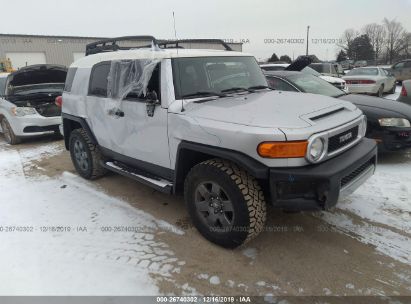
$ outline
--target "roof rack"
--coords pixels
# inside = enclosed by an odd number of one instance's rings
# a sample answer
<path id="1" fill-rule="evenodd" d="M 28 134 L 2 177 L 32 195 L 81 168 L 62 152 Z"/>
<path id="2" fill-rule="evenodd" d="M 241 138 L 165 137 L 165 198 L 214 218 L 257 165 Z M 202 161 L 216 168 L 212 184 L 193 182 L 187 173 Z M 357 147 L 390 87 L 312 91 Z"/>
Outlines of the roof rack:
<path id="1" fill-rule="evenodd" d="M 226 51 L 233 51 L 233 50 L 227 43 L 220 39 L 180 39 L 182 40 L 166 41 L 161 41 L 157 43 L 159 47 L 163 46 L 165 49 L 169 45 L 174 45 L 174 48 L 185 48 L 183 47 L 178 44 L 185 43 L 213 43 L 220 44 L 224 47 Z"/>
<path id="2" fill-rule="evenodd" d="M 126 50 L 138 48 L 146 48 L 152 45 L 143 45 L 131 47 L 123 47 L 118 44 L 118 42 L 123 41 L 151 41 L 155 45 L 159 47 L 166 48 L 184 48 L 179 44 L 186 43 L 214 43 L 222 45 L 226 51 L 233 51 L 231 47 L 221 39 L 193 39 L 171 40 L 170 41 L 162 40 L 158 41 L 155 37 L 151 36 L 127 36 L 123 37 L 113 38 L 106 39 L 91 43 L 86 46 L 86 56 L 99 53 L 106 52 L 111 52 L 121 50 Z"/>
<path id="3" fill-rule="evenodd" d="M 102 40 L 86 45 L 86 56 L 99 53 L 105 52 L 109 52 L 121 50 L 126 50 L 134 48 L 138 48 L 149 47 L 148 45 L 131 47 L 123 47 L 119 46 L 118 42 L 123 41 L 152 41 L 153 45 L 157 45 L 157 39 L 152 36 L 124 36 L 126 37 L 111 38 Z"/>

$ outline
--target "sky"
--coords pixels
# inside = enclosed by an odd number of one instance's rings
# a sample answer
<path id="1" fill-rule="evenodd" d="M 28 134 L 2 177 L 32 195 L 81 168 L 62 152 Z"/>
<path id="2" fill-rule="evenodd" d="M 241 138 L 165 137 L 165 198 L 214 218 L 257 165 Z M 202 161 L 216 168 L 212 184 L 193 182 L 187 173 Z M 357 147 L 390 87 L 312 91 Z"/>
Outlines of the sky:
<path id="1" fill-rule="evenodd" d="M 253 0 L 153 0 L 149 1 L 133 0 L 100 1 L 88 0 L 68 0 L 64 1 L 48 0 L 16 0 L 10 1 L 0 0 L 2 11 L 0 33 L 22 34 L 57 35 L 112 37 L 131 35 L 153 35 L 158 38 L 171 39 L 175 37 L 172 14 L 175 12 L 177 38 L 221 38 L 230 41 L 244 41 L 243 50 L 252 54 L 259 59 L 270 57 L 273 52 L 280 56 L 286 54 L 292 58 L 305 53 L 307 26 L 310 26 L 309 53 L 316 54 L 322 61 L 335 59 L 338 48 L 335 43 L 340 39 L 345 29 L 352 28 L 359 30 L 367 23 L 381 23 L 384 18 L 399 20 L 409 32 L 411 29 L 411 0 Z M 6 6 L 8 13 L 3 13 Z"/>

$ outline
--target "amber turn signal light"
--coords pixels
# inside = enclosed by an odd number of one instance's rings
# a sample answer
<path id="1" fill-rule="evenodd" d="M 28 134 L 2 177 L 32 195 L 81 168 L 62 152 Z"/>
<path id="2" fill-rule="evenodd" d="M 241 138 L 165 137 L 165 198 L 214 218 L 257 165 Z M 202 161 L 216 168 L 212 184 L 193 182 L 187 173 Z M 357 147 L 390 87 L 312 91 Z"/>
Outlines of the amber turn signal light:
<path id="1" fill-rule="evenodd" d="M 257 149 L 258 153 L 261 157 L 268 158 L 298 158 L 305 157 L 307 151 L 308 143 L 307 141 L 292 141 L 288 142 L 264 142 L 260 144 Z"/>

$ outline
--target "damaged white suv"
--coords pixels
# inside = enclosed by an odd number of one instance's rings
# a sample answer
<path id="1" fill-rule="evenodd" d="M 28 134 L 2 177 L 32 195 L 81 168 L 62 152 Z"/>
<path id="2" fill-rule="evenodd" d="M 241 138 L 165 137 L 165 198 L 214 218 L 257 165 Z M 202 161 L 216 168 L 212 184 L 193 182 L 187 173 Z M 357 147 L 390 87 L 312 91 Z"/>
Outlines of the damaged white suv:
<path id="1" fill-rule="evenodd" d="M 365 138 L 366 121 L 361 111 L 351 103 L 323 96 L 270 90 L 262 72 L 253 56 L 232 51 L 224 42 L 213 40 L 183 40 L 171 42 L 161 42 L 150 36 L 104 40 L 87 46 L 87 56 L 75 62 L 69 69 L 63 99 L 62 114 L 66 148 L 70 150 L 72 161 L 79 174 L 88 180 L 100 177 L 108 170 L 127 176 L 166 193 L 183 194 L 193 223 L 203 236 L 209 240 L 224 247 L 233 248 L 250 240 L 263 230 L 266 217 L 266 203 L 285 210 L 325 210 L 335 206 L 340 197 L 350 194 L 375 172 L 377 151 L 375 142 Z M 227 50 L 186 49 L 202 43 L 220 43 Z M 139 42 L 139 47 L 126 47 L 123 40 Z"/>

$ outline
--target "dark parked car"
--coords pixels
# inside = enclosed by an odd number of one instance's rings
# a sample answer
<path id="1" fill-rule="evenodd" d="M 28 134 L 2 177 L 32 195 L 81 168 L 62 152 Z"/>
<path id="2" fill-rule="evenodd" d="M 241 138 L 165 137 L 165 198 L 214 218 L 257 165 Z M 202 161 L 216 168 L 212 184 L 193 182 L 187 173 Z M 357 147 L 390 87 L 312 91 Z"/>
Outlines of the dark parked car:
<path id="1" fill-rule="evenodd" d="M 367 137 L 374 139 L 378 142 L 380 151 L 391 151 L 405 149 L 411 147 L 411 106 L 400 102 L 369 96 L 352 94 L 348 94 L 316 76 L 296 71 L 274 71 L 264 73 L 271 88 L 278 90 L 310 93 L 319 94 L 342 99 L 353 103 L 359 107 L 367 117 L 368 121 Z"/>
<path id="2" fill-rule="evenodd" d="M 411 60 L 409 59 L 407 60 L 401 61 L 397 63 L 394 64 L 391 68 L 391 70 L 395 77 L 397 81 L 402 81 L 411 79 Z"/>

